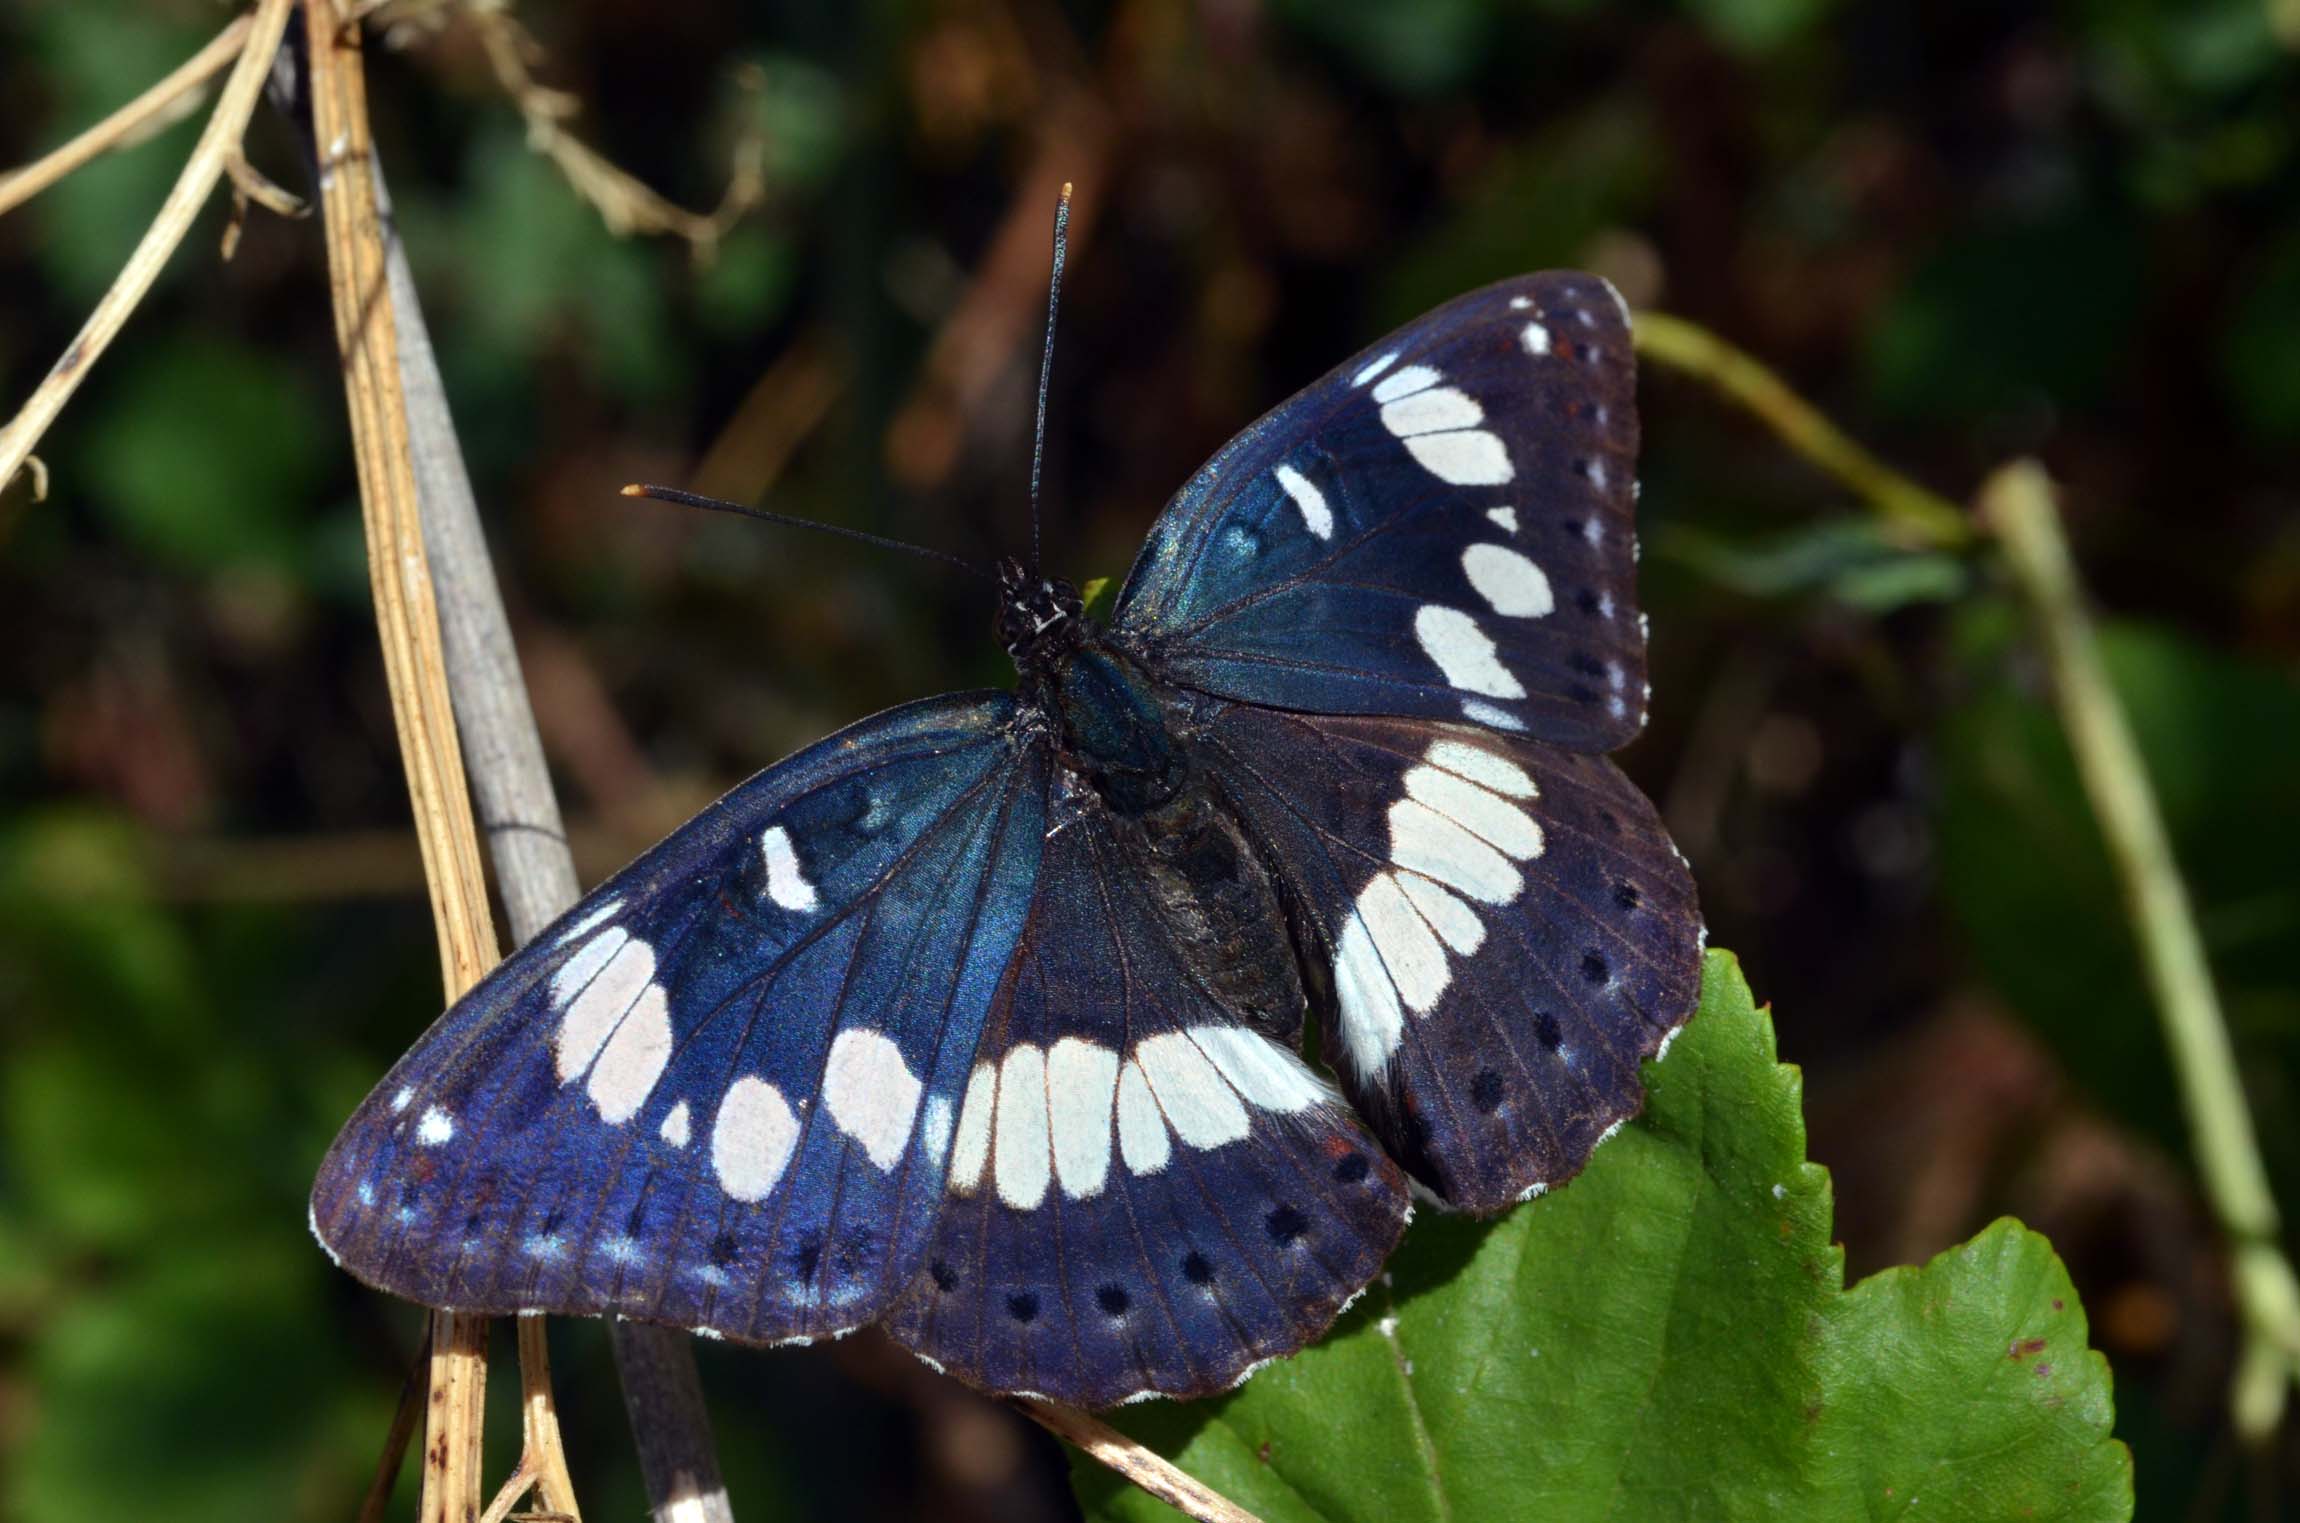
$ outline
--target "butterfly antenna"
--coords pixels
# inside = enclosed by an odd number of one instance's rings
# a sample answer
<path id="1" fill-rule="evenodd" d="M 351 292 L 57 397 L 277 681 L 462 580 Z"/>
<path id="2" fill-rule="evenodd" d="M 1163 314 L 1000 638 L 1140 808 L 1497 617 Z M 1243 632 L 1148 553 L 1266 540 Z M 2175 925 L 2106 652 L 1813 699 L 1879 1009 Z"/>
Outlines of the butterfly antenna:
<path id="1" fill-rule="evenodd" d="M 996 584 L 995 574 L 947 552 L 833 524 L 797 517 L 659 485 L 632 483 L 621 488 L 622 496 L 655 500 L 756 519 L 760 521 L 814 530 L 882 548 L 906 552 L 944 562 L 980 579 Z"/>
<path id="2" fill-rule="evenodd" d="M 1030 483 L 1030 499 L 1032 523 L 1032 570 L 1035 575 L 1040 563 L 1040 490 L 1051 367 L 1054 355 L 1056 326 L 1067 247 L 1067 237 L 1073 186 L 1067 181 L 1062 185 L 1054 220 L 1053 249 L 1048 310 L 1038 389 Z"/>

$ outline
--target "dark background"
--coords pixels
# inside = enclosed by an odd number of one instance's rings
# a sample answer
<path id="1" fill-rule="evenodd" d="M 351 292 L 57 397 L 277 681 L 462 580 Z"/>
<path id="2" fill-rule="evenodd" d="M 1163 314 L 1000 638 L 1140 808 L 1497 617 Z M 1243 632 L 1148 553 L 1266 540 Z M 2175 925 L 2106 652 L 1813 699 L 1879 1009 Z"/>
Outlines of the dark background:
<path id="1" fill-rule="evenodd" d="M 1247 0 L 740 6 L 687 0 L 530 5 L 539 77 L 581 103 L 573 131 L 682 205 L 710 208 L 738 144 L 763 137 L 767 198 L 703 260 L 676 238 L 620 240 L 537 152 L 454 7 L 409 7 L 370 59 L 378 131 L 586 878 L 595 879 L 722 788 L 799 744 L 900 698 L 1006 677 L 980 587 L 917 560 L 615 497 L 633 477 L 666 480 L 982 556 L 1020 544 L 1051 187 L 1076 179 L 1080 208 L 1046 461 L 1049 564 L 1077 578 L 1121 574 L 1162 499 L 1231 432 L 1344 355 L 1448 295 L 1532 267 L 1580 265 L 1755 352 L 1884 458 L 1955 500 L 2010 454 L 2038 453 L 2066 485 L 2069 525 L 2177 839 L 2287 1213 L 2300 1204 L 2300 788 L 2300 95 L 2263 0 L 1972 3 Z M 342 1518 L 370 1470 L 419 1321 L 329 1270 L 302 1224 L 309 1174 L 340 1118 L 437 1009 L 439 982 L 375 639 L 317 227 L 256 213 L 225 264 L 222 197 L 44 445 L 53 495 L 0 494 L 0 1498 L 6 1517 Z M 2295 1446 L 2243 1453 L 2224 1416 L 2233 1338 L 2221 1250 L 2190 1172 L 2172 1079 L 2113 886 L 2016 608 L 1991 563 L 1899 551 L 1849 497 L 1696 383 L 1648 367 L 1643 505 L 1655 720 L 1623 761 L 1663 805 L 1699 876 L 1716 943 L 1737 950 L 1807 1080 L 1813 1155 L 1832 1168 L 1852 1271 L 1924 1259 L 2008 1211 L 2052 1235 L 2085 1297 L 2149 1517 L 2269 1517 L 2292 1496 Z M 741 1517 L 1064 1517 L 1052 1446 L 868 1336 L 805 1352 L 701 1351 Z M 149 221 L 198 129 L 187 121 L 0 219 L 0 406 L 28 395 Z M 154 81 L 229 18 L 204 0 L 20 0 L 0 15 L 0 164 L 32 158 Z M 578 1483 L 592 1517 L 634 1516 L 638 1482 L 598 1326 L 553 1328 Z M 259 114 L 251 156 L 291 190 L 310 188 L 283 125 Z M 503 1342 L 496 1472 L 516 1444 Z"/>

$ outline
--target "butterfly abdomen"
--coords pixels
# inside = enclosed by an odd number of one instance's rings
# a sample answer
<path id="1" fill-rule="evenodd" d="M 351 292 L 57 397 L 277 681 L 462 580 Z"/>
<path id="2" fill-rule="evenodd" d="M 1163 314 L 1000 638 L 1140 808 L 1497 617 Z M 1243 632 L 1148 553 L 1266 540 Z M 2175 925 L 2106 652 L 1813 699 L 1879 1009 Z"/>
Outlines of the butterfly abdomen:
<path id="1" fill-rule="evenodd" d="M 1118 838 L 1132 859 L 1128 866 L 1146 882 L 1153 907 L 1210 992 L 1248 1024 L 1291 1049 L 1299 1045 L 1305 1000 L 1294 951 L 1272 876 L 1231 813 L 1203 779 L 1179 793 L 1166 807 L 1120 826 Z"/>

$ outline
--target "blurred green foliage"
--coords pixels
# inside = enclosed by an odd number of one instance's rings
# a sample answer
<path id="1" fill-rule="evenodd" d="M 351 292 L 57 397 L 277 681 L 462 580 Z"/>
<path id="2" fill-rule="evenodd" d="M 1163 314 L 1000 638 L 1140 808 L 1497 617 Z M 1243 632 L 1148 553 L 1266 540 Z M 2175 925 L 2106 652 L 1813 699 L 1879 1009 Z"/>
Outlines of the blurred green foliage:
<path id="1" fill-rule="evenodd" d="M 1047 469 L 1051 558 L 1073 575 L 1119 574 L 1161 499 L 1241 423 L 1383 329 L 1465 288 L 1533 266 L 1584 265 L 1754 351 L 1882 455 L 1953 498 L 2008 452 L 2039 451 L 2067 483 L 2080 558 L 2115 622 L 2108 657 L 2160 779 L 2287 1207 L 2300 1172 L 2296 746 L 2300 724 L 2300 90 L 2258 0 L 1932 6 L 1917 0 L 1500 0 L 1216 6 L 745 8 L 594 1 L 519 8 L 542 42 L 539 75 L 584 103 L 574 130 L 685 206 L 710 208 L 745 127 L 763 125 L 769 200 L 703 263 L 667 241 L 620 241 L 537 153 L 467 36 L 411 27 L 371 65 L 382 151 L 587 870 L 596 875 L 750 768 L 892 700 L 1003 677 L 975 591 L 901 560 L 621 504 L 615 485 L 714 466 L 788 510 L 981 554 L 1019 541 L 1037 293 L 1006 314 L 968 283 L 1016 216 L 1015 187 L 1041 154 L 1097 201 L 1068 297 Z M 334 1126 L 438 1003 L 374 640 L 315 228 L 256 214 L 227 266 L 213 210 L 41 449 L 57 478 L 48 504 L 0 499 L 0 1341 L 0 1517 L 345 1517 L 367 1476 L 417 1325 L 329 1270 L 301 1226 L 307 1176 Z M 1719 939 L 1741 950 L 1819 1104 L 1882 1071 L 1894 1102 L 1827 1164 L 1921 1176 L 1936 1215 L 1846 1237 L 1855 1263 L 1924 1258 L 2012 1209 L 2053 1234 L 2116 1367 L 2144 1514 L 2242 1518 L 2290 1506 L 2294 1446 L 2240 1460 L 2222 1416 L 2229 1325 L 2202 1211 L 2165 1168 L 2184 1140 L 2115 895 L 2021 626 L 1981 565 L 1896 550 L 1806 468 L 1681 379 L 1650 376 L 1643 475 L 1656 725 L 1624 761 L 1671 812 Z M 742 1517 L 1063 1516 L 1058 1462 L 866 1339 L 803 1353 L 705 1352 Z M 89 166 L 0 224 L 0 390 L 21 398 L 67 342 L 162 198 L 196 129 L 188 120 Z M 210 0 L 26 0 L 0 11 L 0 164 L 29 159 L 156 80 L 222 24 Z M 1975 1077 L 1910 1067 L 1911 1041 L 1971 1008 L 2009 1013 L 2047 1049 L 2054 1088 L 2022 1097 L 1949 1189 L 1894 1140 Z M 598 1328 L 557 1338 L 580 1485 L 596 1517 L 635 1515 L 639 1491 Z M 901 455 L 925 358 L 959 312 L 1024 336 L 983 350 L 948 462 Z M 309 189 L 287 131 L 260 119 L 250 152 L 289 189 Z M 827 356 L 810 381 L 752 394 L 805 339 Z M 1059 141 L 1073 99 L 1094 104 L 1098 133 Z"/>

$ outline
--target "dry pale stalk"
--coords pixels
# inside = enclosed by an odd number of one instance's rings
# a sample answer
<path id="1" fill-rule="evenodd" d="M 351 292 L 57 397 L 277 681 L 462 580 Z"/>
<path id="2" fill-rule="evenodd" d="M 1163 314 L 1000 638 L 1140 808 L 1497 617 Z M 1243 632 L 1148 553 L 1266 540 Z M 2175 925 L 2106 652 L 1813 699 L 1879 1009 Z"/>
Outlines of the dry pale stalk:
<path id="1" fill-rule="evenodd" d="M 179 178 L 122 270 L 81 329 L 15 418 L 0 430 L 0 488 L 9 483 L 97 360 L 147 293 L 223 174 L 230 155 L 237 152 L 247 123 L 260 95 L 291 11 L 292 0 L 262 0 L 251 16 L 237 63 Z"/>
<path id="2" fill-rule="evenodd" d="M 379 634 L 449 1000 L 461 997 L 496 960 L 496 943 L 449 695 L 411 455 L 382 225 L 377 202 L 359 30 L 343 24 L 329 0 L 306 0 L 312 114 L 333 306 L 344 368 Z M 439 1311 L 433 1315 L 430 1386 L 423 1457 L 421 1515 L 426 1523 L 472 1523 L 481 1507 L 486 1321 Z M 536 1481 L 564 1493 L 564 1469 L 522 1463 Z M 575 1513 L 571 1494 L 545 1497 L 553 1511 Z M 549 1424 L 548 1396 L 539 1403 Z"/>
<path id="3" fill-rule="evenodd" d="M 192 58 L 111 115 L 25 167 L 0 176 L 0 216 L 16 208 L 101 155 L 135 145 L 196 107 L 198 91 L 245 51 L 253 17 L 244 14 L 234 20 Z"/>
<path id="4" fill-rule="evenodd" d="M 1015 1398 L 1011 1404 L 1052 1433 L 1153 1496 L 1202 1523 L 1261 1523 L 1257 1517 L 1146 1447 L 1084 1411 L 1037 1398 Z"/>

